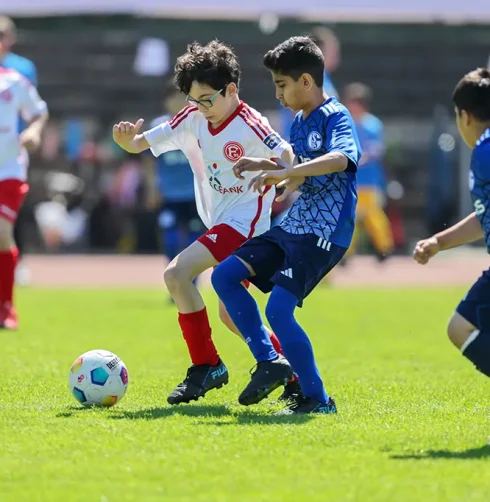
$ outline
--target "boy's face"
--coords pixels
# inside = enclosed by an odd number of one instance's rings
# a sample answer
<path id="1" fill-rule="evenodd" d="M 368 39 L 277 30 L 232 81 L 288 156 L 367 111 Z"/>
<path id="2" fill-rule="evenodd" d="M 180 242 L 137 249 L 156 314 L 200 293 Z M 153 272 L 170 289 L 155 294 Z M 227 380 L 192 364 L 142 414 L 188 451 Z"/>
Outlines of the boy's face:
<path id="1" fill-rule="evenodd" d="M 473 117 L 464 110 L 460 110 L 455 106 L 456 120 L 457 127 L 462 138 L 466 145 L 470 148 L 474 148 L 475 144 L 478 139 L 477 134 L 474 133 L 474 121 Z"/>
<path id="2" fill-rule="evenodd" d="M 291 77 L 275 72 L 271 72 L 276 91 L 276 99 L 278 99 L 283 107 L 289 108 L 296 112 L 302 109 L 305 99 L 305 91 L 307 91 L 310 86 L 307 78 L 303 75 L 296 81 Z"/>
<path id="3" fill-rule="evenodd" d="M 191 104 L 195 105 L 208 121 L 212 123 L 221 123 L 225 117 L 229 115 L 230 108 L 236 103 L 237 89 L 235 84 L 231 83 L 226 86 L 222 89 L 212 89 L 209 85 L 199 83 L 195 80 L 192 84 L 187 100 Z M 226 93 L 224 97 L 222 91 L 226 88 Z"/>

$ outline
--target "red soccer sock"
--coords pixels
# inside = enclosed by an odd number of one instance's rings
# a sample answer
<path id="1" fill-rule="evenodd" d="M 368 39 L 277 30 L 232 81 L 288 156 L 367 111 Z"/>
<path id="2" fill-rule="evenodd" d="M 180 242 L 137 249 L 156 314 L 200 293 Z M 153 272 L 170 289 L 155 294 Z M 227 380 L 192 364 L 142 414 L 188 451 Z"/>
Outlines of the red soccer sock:
<path id="1" fill-rule="evenodd" d="M 277 337 L 273 332 L 270 332 L 270 339 L 273 346 L 276 352 L 282 355 L 284 355 L 281 345 L 278 338 Z"/>
<path id="2" fill-rule="evenodd" d="M 211 337 L 211 329 L 208 318 L 206 308 L 197 312 L 185 314 L 179 313 L 179 323 L 191 357 L 192 363 L 196 365 L 209 364 L 213 366 L 217 365 L 219 360 L 219 356 Z"/>
<path id="3" fill-rule="evenodd" d="M 18 249 L 15 246 L 8 251 L 0 251 L 0 304 L 7 302 L 12 304 L 13 302 L 14 279 L 18 256 Z"/>

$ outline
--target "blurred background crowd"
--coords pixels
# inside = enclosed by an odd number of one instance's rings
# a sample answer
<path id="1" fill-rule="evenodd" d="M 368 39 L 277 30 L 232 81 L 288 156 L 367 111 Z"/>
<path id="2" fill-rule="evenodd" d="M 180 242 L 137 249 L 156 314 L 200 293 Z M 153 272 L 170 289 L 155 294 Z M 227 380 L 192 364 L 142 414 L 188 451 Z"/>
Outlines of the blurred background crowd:
<path id="1" fill-rule="evenodd" d="M 471 210 L 466 192 L 468 151 L 459 141 L 454 124 L 450 93 L 457 80 L 472 68 L 489 64 L 490 31 L 482 12 L 490 9 L 482 4 L 478 20 L 433 18 L 434 11 L 443 13 L 453 4 L 437 0 L 417 1 L 403 23 L 389 1 L 372 13 L 338 8 L 326 13 L 315 3 L 312 15 L 299 16 L 296 2 L 273 2 L 269 13 L 256 0 L 249 3 L 208 1 L 205 8 L 190 0 L 136 15 L 119 2 L 83 0 L 77 3 L 49 0 L 0 1 L 0 35 L 11 37 L 10 51 L 0 55 L 0 67 L 12 65 L 37 85 L 51 112 L 40 151 L 30 158 L 29 181 L 31 187 L 17 225 L 17 238 L 23 252 L 82 253 L 164 253 L 172 256 L 203 231 L 195 212 L 192 175 L 181 152 L 171 152 L 155 160 L 150 153 L 131 157 L 112 144 L 112 125 L 117 121 L 145 118 L 147 128 L 170 116 L 186 104 L 171 84 L 174 61 L 190 41 L 206 42 L 215 37 L 233 46 L 239 55 L 243 72 L 241 97 L 268 117 L 272 125 L 288 139 L 292 113 L 279 107 L 268 72 L 262 66 L 262 54 L 289 35 L 312 34 L 325 55 L 325 92 L 337 96 L 348 106 L 356 122 L 364 151 L 358 178 L 358 230 L 351 253 L 372 253 L 381 259 L 393 253 L 405 253 L 416 238 L 437 232 Z M 274 207 L 274 222 L 287 209 L 289 202 Z M 427 10 L 431 2 L 438 6 Z"/>

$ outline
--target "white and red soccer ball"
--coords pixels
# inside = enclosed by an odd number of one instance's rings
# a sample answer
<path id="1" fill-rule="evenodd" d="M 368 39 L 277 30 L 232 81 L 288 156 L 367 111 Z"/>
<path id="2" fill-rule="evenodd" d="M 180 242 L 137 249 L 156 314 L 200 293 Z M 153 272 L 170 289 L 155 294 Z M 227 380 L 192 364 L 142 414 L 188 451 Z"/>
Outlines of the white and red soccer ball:
<path id="1" fill-rule="evenodd" d="M 129 383 L 129 375 L 126 367 L 124 363 L 118 356 L 111 352 L 104 350 L 92 350 L 83 354 L 75 360 L 71 367 L 69 375 L 69 383 L 70 389 L 77 402 L 87 407 L 92 406 L 111 407 L 121 400 L 125 394 Z"/>

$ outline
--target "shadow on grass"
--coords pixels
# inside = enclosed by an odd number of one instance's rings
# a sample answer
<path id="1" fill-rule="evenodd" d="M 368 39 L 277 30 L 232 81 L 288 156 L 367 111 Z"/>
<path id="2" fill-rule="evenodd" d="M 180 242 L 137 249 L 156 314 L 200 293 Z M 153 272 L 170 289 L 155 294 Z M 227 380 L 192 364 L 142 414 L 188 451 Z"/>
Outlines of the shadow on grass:
<path id="1" fill-rule="evenodd" d="M 110 418 L 120 420 L 138 420 L 136 419 L 150 420 L 170 417 L 176 415 L 180 415 L 192 417 L 203 417 L 207 416 L 216 417 L 224 417 L 232 414 L 230 410 L 225 406 L 221 405 L 178 405 L 180 406 L 166 407 L 158 407 L 132 411 L 126 410 L 122 410 L 110 416 Z"/>
<path id="2" fill-rule="evenodd" d="M 234 414 L 235 420 L 231 421 L 230 420 L 224 421 L 214 421 L 204 420 L 199 423 L 217 426 L 244 425 L 268 425 L 295 424 L 299 425 L 307 423 L 315 418 L 313 415 L 293 415 L 277 416 L 269 413 L 265 414 L 261 414 L 252 412 L 246 412 Z"/>
<path id="3" fill-rule="evenodd" d="M 155 420 L 179 415 L 188 417 L 201 418 L 198 423 L 204 425 L 222 426 L 239 425 L 249 425 L 304 424 L 316 418 L 311 415 L 296 415 L 276 416 L 265 410 L 261 412 L 255 411 L 231 411 L 226 405 L 183 405 L 163 407 L 158 407 L 136 410 L 132 410 L 99 408 L 79 407 L 75 406 L 69 407 L 64 411 L 57 414 L 56 418 L 71 418 L 90 410 L 96 413 L 99 411 L 105 414 L 107 418 L 115 420 Z"/>
<path id="4" fill-rule="evenodd" d="M 390 456 L 391 459 L 400 460 L 415 460 L 438 459 L 474 459 L 476 460 L 490 457 L 490 445 L 486 445 L 481 447 L 468 449 L 462 451 L 440 450 L 428 450 L 417 454 L 395 455 Z"/>
<path id="5" fill-rule="evenodd" d="M 80 413 L 86 412 L 90 410 L 93 410 L 93 408 L 73 405 L 72 406 L 68 406 L 65 411 L 57 413 L 56 416 L 58 418 L 70 418 Z"/>

